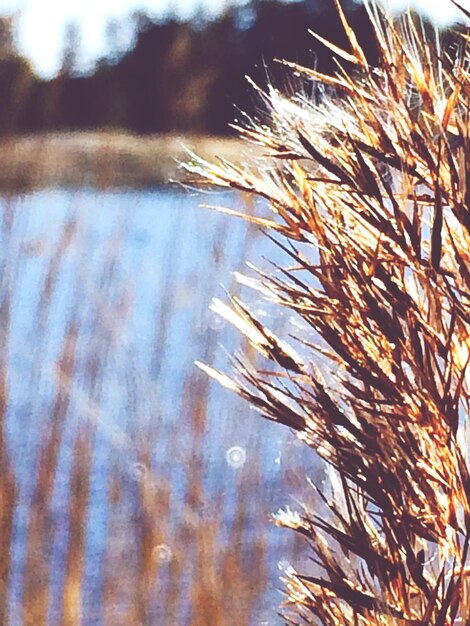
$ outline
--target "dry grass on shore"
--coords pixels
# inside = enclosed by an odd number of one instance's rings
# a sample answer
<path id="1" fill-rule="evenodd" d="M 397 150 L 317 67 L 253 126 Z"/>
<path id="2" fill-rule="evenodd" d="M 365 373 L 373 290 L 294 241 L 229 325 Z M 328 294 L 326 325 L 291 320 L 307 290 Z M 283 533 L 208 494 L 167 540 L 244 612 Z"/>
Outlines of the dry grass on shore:
<path id="1" fill-rule="evenodd" d="M 216 155 L 236 162 L 248 147 L 236 138 L 222 138 L 203 136 L 164 135 L 144 137 L 118 131 L 91 131 L 83 132 L 53 133 L 10 138 L 0 141 L 0 155 L 2 166 L 0 170 L 0 189 L 6 191 L 16 191 L 58 186 L 63 187 L 134 188 L 160 185 L 170 181 L 182 179 L 179 163 L 187 159 L 187 149 L 212 160 Z"/>
<path id="2" fill-rule="evenodd" d="M 231 398 L 222 405 L 238 430 L 214 422 L 222 408 L 207 380 L 194 369 L 172 368 L 167 355 L 177 345 L 172 327 L 187 307 L 180 299 L 162 296 L 186 283 L 181 265 L 175 277 L 175 255 L 164 255 L 156 243 L 149 249 L 155 268 L 149 283 L 149 303 L 142 305 L 135 282 L 129 281 L 129 249 L 132 232 L 143 232 L 142 211 L 115 213 L 115 221 L 106 220 L 106 236 L 98 238 L 92 211 L 54 211 L 50 199 L 33 205 L 13 199 L 0 201 L 1 262 L 3 269 L 0 314 L 0 541 L 1 554 L 0 626 L 76 625 L 99 624 L 106 626 L 245 626 L 278 622 L 267 604 L 271 588 L 272 566 L 280 553 L 289 559 L 291 542 L 280 546 L 265 529 L 269 511 L 262 494 L 269 492 L 269 478 L 250 452 L 242 464 L 216 461 L 228 458 L 226 449 L 238 440 L 241 418 Z M 194 352 L 211 361 L 224 329 L 212 326 L 204 315 L 206 294 L 203 284 L 212 289 L 225 265 L 224 256 L 215 249 L 206 256 L 208 267 L 195 297 L 188 321 Z M 247 256 L 257 234 L 250 229 L 236 250 L 241 259 Z M 230 223 L 219 221 L 214 233 L 220 246 L 230 240 Z M 181 250 L 185 244 L 180 228 L 170 245 Z M 151 309 L 154 328 L 149 334 L 142 321 Z M 61 308 L 70 286 L 75 295 L 70 307 Z M 208 223 L 192 221 L 191 228 L 209 229 Z M 27 277 L 32 272 L 37 286 L 33 289 Z M 148 342 L 151 359 L 143 357 Z M 36 245 L 27 245 L 36 231 Z M 254 440 L 247 449 L 260 450 Z M 214 447 L 214 441 L 223 441 L 223 447 Z M 165 367 L 154 367 L 160 358 Z M 142 320 L 134 330 L 133 319 Z"/>
<path id="3" fill-rule="evenodd" d="M 349 44 L 346 51 L 326 42 L 337 58 L 349 62 L 332 77 L 289 63 L 295 74 L 316 84 L 321 101 L 306 98 L 300 88 L 289 97 L 271 88 L 257 92 L 266 110 L 262 125 L 256 120 L 239 129 L 272 156 L 245 168 L 201 162 L 198 171 L 206 184 L 236 188 L 267 200 L 272 213 L 246 214 L 246 219 L 264 229 L 291 258 L 285 266 L 273 263 L 271 273 L 250 264 L 238 282 L 253 288 L 258 297 L 299 318 L 299 329 L 286 340 L 246 302 L 234 295 L 212 308 L 239 330 L 263 360 L 257 368 L 237 355 L 232 375 L 200 363 L 208 374 L 249 402 L 265 417 L 291 427 L 325 463 L 328 479 L 312 484 L 313 506 L 300 502 L 295 512 L 288 508 L 277 515 L 277 522 L 308 539 L 306 554 L 319 569 L 313 574 L 288 566 L 285 573 L 289 624 L 319 626 L 457 626 L 470 625 L 470 457 L 469 453 L 470 373 L 470 35 L 469 29 L 442 38 L 409 12 L 394 20 L 377 2 L 365 2 L 379 51 L 379 65 L 371 67 L 338 2 L 338 10 Z"/>

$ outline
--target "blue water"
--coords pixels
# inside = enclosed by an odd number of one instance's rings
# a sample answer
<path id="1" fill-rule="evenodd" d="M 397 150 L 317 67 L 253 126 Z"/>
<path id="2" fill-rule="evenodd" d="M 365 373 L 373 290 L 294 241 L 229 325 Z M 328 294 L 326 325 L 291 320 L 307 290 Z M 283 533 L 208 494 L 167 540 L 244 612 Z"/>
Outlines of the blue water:
<path id="1" fill-rule="evenodd" d="M 280 254 L 266 238 L 244 222 L 200 207 L 201 202 L 239 207 L 240 197 L 214 192 L 208 197 L 166 189 L 144 192 L 71 191 L 55 189 L 3 200 L 1 209 L 0 252 L 3 303 L 10 306 L 9 322 L 3 324 L 8 377 L 7 441 L 20 493 L 15 519 L 12 575 L 10 584 L 12 624 L 21 602 L 29 505 L 34 491 L 41 437 L 50 426 L 51 411 L 57 392 L 57 366 L 67 333 L 76 335 L 76 354 L 72 372 L 73 388 L 65 420 L 52 502 L 55 536 L 50 547 L 51 571 L 51 623 L 57 623 L 68 534 L 67 503 L 73 443 L 77 429 L 88 423 L 96 429 L 88 511 L 84 595 L 84 624 L 100 624 L 99 608 L 102 597 L 103 562 L 110 529 L 106 502 L 110 469 L 117 467 L 132 486 L 145 473 L 168 479 L 172 486 L 171 508 L 176 518 L 181 514 L 187 482 L 187 459 L 198 452 L 204 467 L 203 488 L 210 503 L 210 494 L 223 493 L 223 520 L 228 535 L 237 501 L 237 484 L 258 464 L 265 484 L 247 511 L 253 518 L 253 533 L 259 532 L 258 510 L 275 510 L 290 500 L 283 486 L 284 472 L 304 466 L 305 456 L 287 429 L 264 421 L 247 405 L 216 385 L 210 384 L 203 449 L 194 451 L 189 417 L 194 391 L 203 387 L 205 375 L 194 368 L 193 361 L 209 359 L 211 364 L 229 371 L 229 356 L 241 347 L 240 337 L 207 309 L 213 295 L 225 299 L 224 288 L 232 290 L 232 271 L 244 269 L 246 258 L 266 268 L 265 256 L 272 257 Z M 290 547 L 285 532 L 270 527 L 266 532 L 270 546 L 270 585 L 259 606 L 272 609 L 272 624 L 276 624 L 276 606 L 280 602 L 277 562 Z M 275 328 L 288 323 L 281 313 L 257 301 L 257 296 L 246 294 L 255 311 L 269 316 Z M 228 465 L 226 452 L 236 445 L 246 453 L 246 463 L 238 469 Z M 152 467 L 141 466 L 138 453 L 140 440 L 152 445 Z"/>

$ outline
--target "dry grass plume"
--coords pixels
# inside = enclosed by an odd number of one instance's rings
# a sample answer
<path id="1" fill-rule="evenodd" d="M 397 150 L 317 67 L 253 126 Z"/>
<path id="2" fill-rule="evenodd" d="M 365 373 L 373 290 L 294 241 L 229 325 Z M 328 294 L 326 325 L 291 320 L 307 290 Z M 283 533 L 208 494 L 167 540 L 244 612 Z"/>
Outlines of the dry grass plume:
<path id="1" fill-rule="evenodd" d="M 239 132 L 265 149 L 266 156 L 243 167 L 221 160 L 215 165 L 200 160 L 190 167 L 208 183 L 242 190 L 266 199 L 272 215 L 244 216 L 272 235 L 290 258 L 291 263 L 268 274 L 260 270 L 240 279 L 301 318 L 309 331 L 286 342 L 259 321 L 244 302 L 235 297 L 213 304 L 216 310 L 243 333 L 263 358 L 272 362 L 271 373 L 265 361 L 257 366 L 235 358 L 236 373 L 230 377 L 204 364 L 200 367 L 253 404 L 264 416 L 293 428 L 326 464 L 331 480 L 325 492 L 311 485 L 330 514 L 308 509 L 278 514 L 276 521 L 308 537 L 315 574 L 286 570 L 287 622 L 330 625 L 422 625 L 445 626 L 470 624 L 470 472 L 467 440 L 470 392 L 470 36 L 463 28 L 444 38 L 408 12 L 394 20 L 375 3 L 366 2 L 379 53 L 379 64 L 371 66 L 337 2 L 350 49 L 342 50 L 324 41 L 339 62 L 334 77 L 286 62 L 301 84 L 311 79 L 318 97 L 306 97 L 304 89 L 287 96 L 272 87 L 256 89 L 265 111 L 263 119 L 247 121 Z"/>

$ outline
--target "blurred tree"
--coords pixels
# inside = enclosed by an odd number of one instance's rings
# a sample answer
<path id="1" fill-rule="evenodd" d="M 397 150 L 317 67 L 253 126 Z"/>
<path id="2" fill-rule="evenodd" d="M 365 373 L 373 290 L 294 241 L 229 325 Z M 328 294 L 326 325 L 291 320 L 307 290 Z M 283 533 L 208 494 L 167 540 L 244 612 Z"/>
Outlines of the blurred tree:
<path id="1" fill-rule="evenodd" d="M 0 61 L 3 61 L 15 55 L 16 53 L 16 48 L 14 44 L 14 17 L 9 16 L 7 17 L 0 18 Z"/>
<path id="2" fill-rule="evenodd" d="M 80 28 L 77 22 L 73 21 L 66 24 L 65 31 L 63 53 L 60 73 L 69 76 L 77 73 L 79 65 L 79 59 L 81 43 L 81 37 Z"/>
<path id="3" fill-rule="evenodd" d="M 107 22 L 105 30 L 106 47 L 107 51 L 107 57 L 111 63 L 118 60 L 122 52 L 122 46 L 121 25 L 119 21 L 115 19 L 112 19 Z"/>
<path id="4" fill-rule="evenodd" d="M 332 1 L 309 0 L 285 3 L 274 0 L 253 0 L 242 6 L 227 5 L 215 20 L 203 19 L 202 13 L 187 22 L 168 16 L 155 22 L 146 12 L 135 12 L 130 19 L 130 29 L 135 34 L 126 36 L 133 43 L 127 51 L 122 50 L 118 23 L 109 23 L 107 30 L 108 53 L 88 75 L 78 75 L 81 37 L 77 24 L 70 23 L 66 29 L 61 73 L 56 80 L 37 83 L 34 79 L 28 93 L 27 104 L 20 116 L 19 130 L 42 130 L 46 128 L 71 128 L 124 127 L 138 133 L 155 133 L 173 131 L 226 134 L 238 108 L 254 114 L 255 108 L 245 76 L 250 75 L 257 83 L 264 84 L 268 77 L 280 89 L 290 89 L 276 59 L 284 59 L 318 67 L 322 71 L 335 71 L 330 55 L 308 32 L 309 27 L 338 45 L 346 45 L 344 33 Z M 351 0 L 345 0 L 343 4 L 365 50 L 374 56 L 374 46 L 364 7 Z M 14 94 L 24 93 L 24 81 L 14 82 L 27 75 L 27 67 L 15 65 L 8 70 L 5 66 L 3 84 Z M 17 127 L 19 123 L 0 114 L 0 129 Z M 12 44 L 7 30 L 3 40 L 7 51 Z M 12 95 L 4 101 L 9 109 Z M 0 88 L 2 70 L 0 54 Z"/>
<path id="5" fill-rule="evenodd" d="M 78 75 L 81 40 L 80 28 L 77 22 L 71 21 L 65 26 L 62 58 L 60 70 L 56 78 L 49 82 L 48 95 L 43 113 L 45 128 L 58 129 L 80 128 L 83 124 L 88 127 L 88 120 L 84 113 L 82 89 L 83 81 Z"/>
<path id="6" fill-rule="evenodd" d="M 20 124 L 35 77 L 29 62 L 19 56 L 15 45 L 14 30 L 14 17 L 5 17 L 0 19 L 0 135 L 10 135 L 20 130 Z"/>

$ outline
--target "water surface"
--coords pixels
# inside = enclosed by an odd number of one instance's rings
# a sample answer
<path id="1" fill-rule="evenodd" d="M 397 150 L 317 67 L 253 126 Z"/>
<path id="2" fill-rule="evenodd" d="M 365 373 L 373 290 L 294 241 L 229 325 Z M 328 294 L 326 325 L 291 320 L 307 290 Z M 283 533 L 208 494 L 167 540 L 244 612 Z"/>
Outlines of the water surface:
<path id="1" fill-rule="evenodd" d="M 193 365 L 197 359 L 229 371 L 229 357 L 242 347 L 240 338 L 207 308 L 212 296 L 225 297 L 224 289 L 238 291 L 231 273 L 244 269 L 247 258 L 266 268 L 265 256 L 280 256 L 272 243 L 244 222 L 200 207 L 201 202 L 239 207 L 240 197 L 214 192 L 208 197 L 163 189 L 144 192 L 80 192 L 55 189 L 2 200 L 1 216 L 2 314 L 2 359 L 7 401 L 4 420 L 7 449 L 17 490 L 14 503 L 8 604 L 12 623 L 26 623 L 34 585 L 47 588 L 48 623 L 59 623 L 67 606 L 68 580 L 80 580 L 80 611 L 83 624 L 191 624 L 195 614 L 201 574 L 246 567 L 245 577 L 260 582 L 252 596 L 245 588 L 238 601 L 235 577 L 230 595 L 217 602 L 225 623 L 277 623 L 279 560 L 290 560 L 293 548 L 291 536 L 268 523 L 269 512 L 290 501 L 285 479 L 303 473 L 304 453 L 287 429 L 263 420 L 244 403 L 206 379 Z M 276 329 L 288 332 L 291 319 L 250 294 L 245 294 L 255 312 Z M 217 588 L 204 583 L 205 594 L 213 600 Z M 80 519 L 80 511 L 85 511 L 84 523 L 74 530 L 73 518 Z M 36 516 L 44 515 L 44 525 L 32 530 Z M 145 558 L 153 550 L 155 566 Z M 175 601 L 170 589 L 180 588 Z M 246 605 L 237 617 L 239 601 Z M 204 538 L 213 525 L 215 535 Z M 252 549 L 264 542 L 264 551 Z"/>

